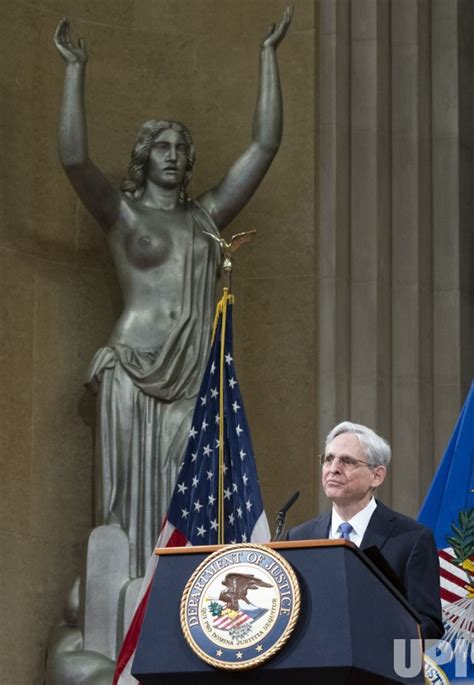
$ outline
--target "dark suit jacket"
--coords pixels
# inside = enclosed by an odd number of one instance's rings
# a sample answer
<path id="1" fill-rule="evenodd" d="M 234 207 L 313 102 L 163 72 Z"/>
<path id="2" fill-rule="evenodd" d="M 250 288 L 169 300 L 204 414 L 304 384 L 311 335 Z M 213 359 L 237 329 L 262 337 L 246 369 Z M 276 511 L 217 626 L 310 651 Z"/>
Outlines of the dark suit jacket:
<path id="1" fill-rule="evenodd" d="M 393 511 L 377 500 L 377 507 L 372 516 L 360 546 L 361 550 L 376 545 L 404 585 L 408 600 L 420 616 L 423 638 L 440 638 L 444 632 L 441 614 L 438 556 L 432 532 L 409 517 Z M 330 537 L 331 512 L 322 515 L 289 530 L 286 538 L 290 540 L 322 539 Z"/>

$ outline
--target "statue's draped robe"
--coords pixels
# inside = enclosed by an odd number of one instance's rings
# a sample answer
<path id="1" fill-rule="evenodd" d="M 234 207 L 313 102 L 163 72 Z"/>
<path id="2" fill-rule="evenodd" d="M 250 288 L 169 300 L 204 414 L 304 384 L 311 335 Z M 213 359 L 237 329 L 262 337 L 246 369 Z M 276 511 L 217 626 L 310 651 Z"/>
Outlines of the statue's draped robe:
<path id="1" fill-rule="evenodd" d="M 173 491 L 188 437 L 193 409 L 208 356 L 213 312 L 216 275 L 220 257 L 218 243 L 202 233 L 206 230 L 218 237 L 218 231 L 210 216 L 196 203 L 190 203 L 188 218 L 189 236 L 185 249 L 185 272 L 183 276 L 181 315 L 160 348 L 152 350 L 141 350 L 119 345 L 98 349 L 89 369 L 87 384 L 97 395 L 98 418 L 96 444 L 97 488 L 96 495 L 97 523 L 118 524 L 128 535 L 131 555 L 130 566 L 131 577 L 141 576 L 154 547 Z"/>

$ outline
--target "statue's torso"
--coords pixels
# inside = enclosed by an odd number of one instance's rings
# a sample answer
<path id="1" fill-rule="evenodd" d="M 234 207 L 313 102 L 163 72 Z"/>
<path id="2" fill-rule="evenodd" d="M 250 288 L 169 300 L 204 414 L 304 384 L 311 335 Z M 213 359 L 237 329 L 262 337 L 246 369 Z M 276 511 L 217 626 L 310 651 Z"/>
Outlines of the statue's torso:
<path id="1" fill-rule="evenodd" d="M 209 251 L 209 241 L 200 230 L 194 230 L 192 212 L 189 206 L 181 205 L 170 211 L 148 208 L 124 199 L 118 222 L 109 233 L 109 244 L 124 298 L 124 310 L 113 330 L 108 342 L 111 347 L 117 343 L 143 350 L 159 349 L 180 317 L 182 310 L 184 289 L 193 285 L 185 283 L 185 279 L 189 277 L 189 260 L 207 260 Z"/>

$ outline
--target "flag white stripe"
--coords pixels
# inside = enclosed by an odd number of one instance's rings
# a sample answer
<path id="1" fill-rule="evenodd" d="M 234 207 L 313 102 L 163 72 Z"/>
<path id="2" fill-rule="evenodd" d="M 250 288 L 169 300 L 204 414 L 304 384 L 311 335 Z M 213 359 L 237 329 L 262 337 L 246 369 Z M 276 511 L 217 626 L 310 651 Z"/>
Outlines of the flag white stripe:
<path id="1" fill-rule="evenodd" d="M 440 550 L 439 550 L 448 555 L 452 558 L 455 556 L 453 548 L 449 547 L 448 547 Z"/>
<path id="2" fill-rule="evenodd" d="M 455 564 L 444 559 L 440 557 L 440 563 L 441 573 L 443 568 L 444 569 L 451 574 L 460 578 L 463 582 L 467 582 L 467 575 L 465 571 Z"/>
<path id="3" fill-rule="evenodd" d="M 253 619 L 244 613 L 242 613 L 234 618 L 225 617 L 221 618 L 214 621 L 215 626 L 222 629 L 226 629 L 230 627 L 243 625 L 245 623 L 254 621 Z"/>
<path id="4" fill-rule="evenodd" d="M 449 591 L 454 594 L 460 598 L 466 597 L 467 593 L 466 587 L 465 589 L 456 584 L 451 582 L 442 576 L 440 580 L 441 587 Z M 467 586 L 467 580 L 466 583 Z"/>
<path id="5" fill-rule="evenodd" d="M 131 674 L 131 669 L 135 652 L 131 657 L 121 674 L 118 681 L 118 685 L 139 685 L 139 681 L 136 680 Z"/>
<path id="6" fill-rule="evenodd" d="M 175 530 L 175 526 L 173 525 L 167 520 L 160 534 L 159 538 L 157 542 L 156 548 L 165 547 L 172 535 Z"/>
<path id="7" fill-rule="evenodd" d="M 260 542 L 260 543 L 271 540 L 271 536 L 266 515 L 264 509 L 261 514 L 257 520 L 251 534 L 251 542 Z"/>
<path id="8" fill-rule="evenodd" d="M 455 586 L 457 587 L 457 592 L 462 594 L 462 595 L 466 594 L 466 588 L 469 584 L 468 578 L 466 577 L 462 579 L 457 577 L 458 576 L 451 577 L 441 572 L 440 577 L 440 585 L 448 590 Z"/>

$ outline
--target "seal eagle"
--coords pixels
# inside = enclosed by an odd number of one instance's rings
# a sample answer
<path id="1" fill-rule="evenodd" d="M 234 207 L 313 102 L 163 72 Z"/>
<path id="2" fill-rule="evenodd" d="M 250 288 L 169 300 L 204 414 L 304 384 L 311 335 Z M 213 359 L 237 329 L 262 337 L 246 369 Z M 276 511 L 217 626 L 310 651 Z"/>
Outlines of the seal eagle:
<path id="1" fill-rule="evenodd" d="M 227 588 L 220 593 L 219 600 L 226 602 L 226 607 L 237 612 L 239 609 L 239 600 L 243 600 L 247 603 L 250 603 L 247 597 L 247 591 L 261 587 L 272 587 L 272 585 L 258 578 L 251 574 L 232 573 L 228 573 L 222 583 Z"/>

